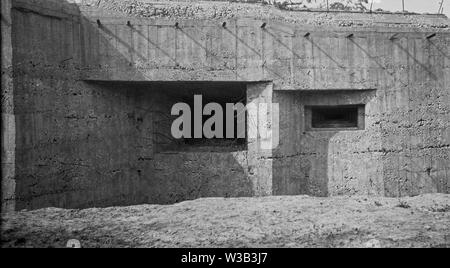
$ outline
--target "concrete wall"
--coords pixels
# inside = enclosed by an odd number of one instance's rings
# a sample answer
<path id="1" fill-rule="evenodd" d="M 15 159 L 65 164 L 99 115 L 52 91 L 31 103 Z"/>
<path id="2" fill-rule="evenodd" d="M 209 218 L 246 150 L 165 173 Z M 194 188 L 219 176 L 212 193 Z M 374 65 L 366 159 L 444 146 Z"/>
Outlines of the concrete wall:
<path id="1" fill-rule="evenodd" d="M 2 92 L 1 105 L 1 113 L 2 117 L 1 128 L 1 162 L 2 172 L 1 195 L 2 204 L 1 209 L 2 212 L 14 210 L 15 208 L 15 183 L 14 179 L 15 173 L 15 128 L 13 79 L 12 75 L 13 65 L 11 34 L 12 23 L 11 14 L 11 0 L 4 0 L 1 5 L 1 88 Z"/>
<path id="2" fill-rule="evenodd" d="M 107 206 L 144 203 L 169 203 L 206 196 L 244 196 L 278 194 L 308 194 L 322 196 L 345 194 L 365 194 L 395 196 L 434 192 L 449 192 L 450 146 L 449 117 L 449 27 L 406 26 L 392 14 L 391 21 L 397 20 L 397 25 L 346 26 L 339 19 L 328 25 L 253 18 L 227 19 L 226 27 L 222 27 L 223 19 L 193 19 L 155 16 L 139 17 L 97 8 L 95 4 L 77 5 L 60 1 L 14 0 L 13 19 L 14 97 L 16 130 L 15 153 L 16 208 Z M 247 150 L 231 152 L 159 152 L 154 145 L 161 110 L 167 110 L 170 100 L 149 82 L 204 81 L 248 83 L 248 102 L 257 99 L 279 102 L 280 106 L 280 144 L 274 151 L 260 151 L 250 140 Z M 361 131 L 313 132 L 305 130 L 304 105 L 366 104 L 366 129 Z M 449 21 L 442 18 L 433 18 L 438 26 Z M 424 38 L 432 32 L 439 32 L 432 40 Z M 286 19 L 298 13 L 284 12 Z M 266 29 L 261 28 L 262 22 L 267 22 Z M 389 38 L 399 32 L 394 41 Z M 260 7 L 253 7 L 258 15 Z"/>
<path id="3" fill-rule="evenodd" d="M 384 195 L 382 155 L 381 151 L 383 147 L 380 126 L 374 122 L 381 116 L 377 112 L 376 90 L 367 91 L 317 92 L 279 92 L 276 99 L 282 104 L 280 146 L 275 150 L 274 179 L 276 186 L 273 191 L 278 194 L 305 194 L 318 196 L 341 195 Z M 311 131 L 306 128 L 305 106 L 316 105 L 348 105 L 351 104 L 366 104 L 365 125 L 365 130 L 335 131 Z"/>

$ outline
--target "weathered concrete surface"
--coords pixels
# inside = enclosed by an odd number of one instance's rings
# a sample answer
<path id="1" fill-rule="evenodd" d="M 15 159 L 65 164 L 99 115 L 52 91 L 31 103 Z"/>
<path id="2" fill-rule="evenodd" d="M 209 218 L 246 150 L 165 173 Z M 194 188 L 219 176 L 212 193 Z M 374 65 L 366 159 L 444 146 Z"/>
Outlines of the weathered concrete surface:
<path id="1" fill-rule="evenodd" d="M 1 165 L 2 171 L 1 194 L 1 209 L 2 213 L 16 209 L 15 208 L 15 133 L 14 100 L 13 75 L 13 58 L 11 36 L 12 21 L 11 16 L 11 0 L 4 0 L 1 5 L 1 89 L 2 93 L 1 102 Z"/>
<path id="2" fill-rule="evenodd" d="M 376 104 L 376 94 L 374 90 L 360 92 L 347 91 L 330 93 L 316 92 L 303 93 L 299 92 L 281 92 L 277 94 L 277 102 L 281 103 L 281 109 L 280 146 L 274 150 L 275 159 L 274 164 L 274 194 L 296 194 L 300 193 L 318 196 L 362 194 L 371 195 L 384 195 L 382 167 L 382 155 L 376 152 L 382 145 L 381 135 L 379 126 L 373 124 L 369 119 L 379 115 L 373 115 Z M 305 105 L 347 105 L 349 104 L 366 104 L 366 126 L 364 130 L 358 131 L 308 131 L 305 126 Z"/>
<path id="3" fill-rule="evenodd" d="M 314 198 L 305 196 L 226 199 L 222 198 L 201 199 L 168 206 L 146 205 L 130 207 L 77 210 L 66 210 L 50 208 L 30 212 L 26 211 L 8 214 L 2 220 L 1 247 L 65 247 L 68 239 L 78 239 L 83 247 L 235 247 L 241 248 L 316 247 L 439 247 L 446 248 L 450 247 L 450 195 L 435 194 L 408 198 L 396 199 L 377 197 L 342 197 Z"/>
<path id="4" fill-rule="evenodd" d="M 247 106 L 253 105 L 254 109 L 250 108 L 247 109 L 247 131 L 248 153 L 249 178 L 253 181 L 255 196 L 267 196 L 273 194 L 273 149 L 276 144 L 272 144 L 272 141 L 278 143 L 278 141 L 273 141 L 274 135 L 267 135 L 277 127 L 273 123 L 273 118 L 277 116 L 272 108 L 264 105 L 273 103 L 273 83 L 262 83 L 260 84 L 253 84 L 248 86 L 247 95 Z"/>
<path id="5" fill-rule="evenodd" d="M 14 97 L 16 133 L 9 127 L 10 137 L 15 137 L 15 175 L 16 189 L 11 185 L 5 189 L 16 195 L 17 209 L 53 206 L 72 208 L 146 203 L 169 203 L 206 196 L 244 196 L 278 194 L 307 194 L 321 196 L 352 194 L 399 196 L 433 192 L 448 193 L 450 161 L 449 22 L 444 16 L 343 13 L 289 12 L 269 6 L 240 3 L 143 3 L 136 1 L 79 1 L 75 4 L 62 1 L 34 0 L 13 0 L 13 37 Z M 241 82 L 248 85 L 248 97 L 257 88 L 270 86 L 271 90 L 261 95 L 280 104 L 280 146 L 271 152 L 255 153 L 250 142 L 248 149 L 231 152 L 214 151 L 166 152 L 158 150 L 161 134 L 168 136 L 167 127 L 159 125 L 173 99 L 165 93 L 158 93 L 156 82 L 188 81 Z M 305 130 L 304 105 L 366 104 L 366 129 L 361 131 L 311 132 Z M 436 37 L 429 39 L 424 37 L 436 32 Z M 266 29 L 261 28 L 262 22 L 267 22 Z M 213 84 L 202 84 L 206 88 Z"/>

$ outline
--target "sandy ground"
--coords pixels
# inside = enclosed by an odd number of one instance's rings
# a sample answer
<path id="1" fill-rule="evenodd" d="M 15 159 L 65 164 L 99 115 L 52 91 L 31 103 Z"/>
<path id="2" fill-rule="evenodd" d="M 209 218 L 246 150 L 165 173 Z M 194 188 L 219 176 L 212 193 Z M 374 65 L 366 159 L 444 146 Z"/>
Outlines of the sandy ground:
<path id="1" fill-rule="evenodd" d="M 78 239 L 84 247 L 450 247 L 450 195 L 434 194 L 410 198 L 396 199 L 382 198 L 354 197 L 315 198 L 303 196 L 228 199 L 220 198 L 201 199 L 167 206 L 154 205 L 78 210 L 48 209 L 10 214 L 2 216 L 2 247 L 65 247 L 68 239 Z"/>

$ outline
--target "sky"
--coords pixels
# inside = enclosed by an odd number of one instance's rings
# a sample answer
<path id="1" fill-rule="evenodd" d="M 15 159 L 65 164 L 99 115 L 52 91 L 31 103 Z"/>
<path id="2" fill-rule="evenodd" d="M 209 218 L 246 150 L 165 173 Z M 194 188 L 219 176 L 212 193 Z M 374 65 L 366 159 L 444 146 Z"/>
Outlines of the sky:
<path id="1" fill-rule="evenodd" d="M 405 4 L 405 10 L 412 12 L 423 13 L 437 13 L 440 5 L 441 0 L 404 0 Z M 392 11 L 402 11 L 402 0 L 374 0 L 374 9 L 381 8 L 385 10 Z M 450 0 L 444 0 L 444 13 L 450 18 Z"/>

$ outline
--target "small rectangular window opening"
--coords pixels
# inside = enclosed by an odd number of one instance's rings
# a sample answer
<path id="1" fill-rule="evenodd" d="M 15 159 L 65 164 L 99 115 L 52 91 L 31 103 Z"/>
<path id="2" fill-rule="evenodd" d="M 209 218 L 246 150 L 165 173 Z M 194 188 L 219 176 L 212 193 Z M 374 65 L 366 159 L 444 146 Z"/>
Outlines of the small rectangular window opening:
<path id="1" fill-rule="evenodd" d="M 340 106 L 310 106 L 306 107 L 307 128 L 310 130 L 353 130 L 364 129 L 364 105 L 344 105 Z"/>
<path id="2" fill-rule="evenodd" d="M 171 139 L 168 144 L 160 147 L 165 151 L 219 151 L 221 152 L 242 151 L 247 149 L 247 131 L 246 112 L 245 108 L 247 100 L 247 85 L 239 83 L 207 83 L 203 84 L 190 84 L 183 85 L 168 92 L 172 103 L 185 103 L 190 107 L 191 115 L 190 136 L 178 139 Z M 221 130 L 214 134 L 219 135 L 211 138 L 205 132 L 205 127 L 212 117 L 216 118 L 215 123 L 211 127 L 211 131 Z M 217 104 L 221 107 L 220 111 L 213 110 L 211 115 L 203 114 L 208 104 L 213 104 L 217 108 Z M 172 116 L 170 124 L 179 116 Z M 196 97 L 201 97 L 200 103 L 195 101 Z M 201 114 L 196 113 L 195 110 L 200 108 Z M 196 124 L 196 120 L 201 120 L 201 125 Z M 198 133 L 198 127 L 202 128 L 202 133 Z"/>

